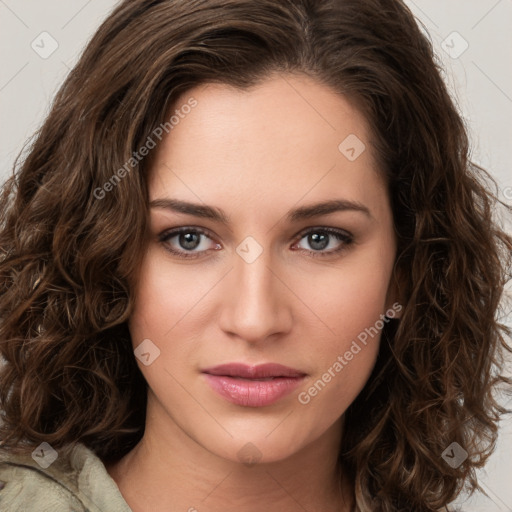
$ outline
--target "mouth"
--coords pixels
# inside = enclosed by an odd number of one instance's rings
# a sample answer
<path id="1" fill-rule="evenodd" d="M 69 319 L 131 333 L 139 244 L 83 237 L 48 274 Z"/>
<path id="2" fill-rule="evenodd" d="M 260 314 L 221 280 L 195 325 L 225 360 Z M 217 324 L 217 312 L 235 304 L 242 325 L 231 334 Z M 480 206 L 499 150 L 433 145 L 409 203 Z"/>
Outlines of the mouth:
<path id="1" fill-rule="evenodd" d="M 233 377 L 248 380 L 269 380 L 277 378 L 296 378 L 306 376 L 304 372 L 276 363 L 268 363 L 252 366 L 241 363 L 228 363 L 205 369 L 201 372 L 211 375 Z"/>
<path id="2" fill-rule="evenodd" d="M 241 363 L 229 363 L 202 370 L 208 384 L 221 397 L 237 405 L 249 407 L 260 407 L 272 404 L 289 394 L 301 384 L 307 374 L 301 371 L 275 363 L 270 363 L 252 366 Z"/>

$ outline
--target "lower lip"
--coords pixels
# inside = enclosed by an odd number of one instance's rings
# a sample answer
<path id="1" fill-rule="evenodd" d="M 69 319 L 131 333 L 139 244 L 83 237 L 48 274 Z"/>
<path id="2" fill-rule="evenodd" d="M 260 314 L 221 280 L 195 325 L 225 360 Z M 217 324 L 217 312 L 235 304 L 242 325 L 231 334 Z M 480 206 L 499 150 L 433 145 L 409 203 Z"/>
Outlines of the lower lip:
<path id="1" fill-rule="evenodd" d="M 289 394 L 299 386 L 303 381 L 305 377 L 279 377 L 269 381 L 247 380 L 233 377 L 204 374 L 208 383 L 212 389 L 224 398 L 233 403 L 238 405 L 250 407 L 260 407 L 272 404 Z"/>

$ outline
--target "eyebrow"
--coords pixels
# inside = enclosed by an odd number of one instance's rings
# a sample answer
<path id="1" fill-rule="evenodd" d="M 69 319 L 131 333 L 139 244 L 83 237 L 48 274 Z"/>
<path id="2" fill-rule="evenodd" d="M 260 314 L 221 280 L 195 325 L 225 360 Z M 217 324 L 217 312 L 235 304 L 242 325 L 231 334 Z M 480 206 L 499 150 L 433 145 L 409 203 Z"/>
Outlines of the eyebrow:
<path id="1" fill-rule="evenodd" d="M 366 206 L 359 202 L 343 199 L 335 199 L 300 207 L 289 211 L 285 217 L 288 222 L 296 222 L 341 211 L 353 211 L 360 212 L 369 218 L 373 219 L 371 212 Z M 211 220 L 219 222 L 226 225 L 230 224 L 230 219 L 222 209 L 215 207 L 202 204 L 192 203 L 181 200 L 166 198 L 152 200 L 149 204 L 151 208 L 160 208 Z"/>

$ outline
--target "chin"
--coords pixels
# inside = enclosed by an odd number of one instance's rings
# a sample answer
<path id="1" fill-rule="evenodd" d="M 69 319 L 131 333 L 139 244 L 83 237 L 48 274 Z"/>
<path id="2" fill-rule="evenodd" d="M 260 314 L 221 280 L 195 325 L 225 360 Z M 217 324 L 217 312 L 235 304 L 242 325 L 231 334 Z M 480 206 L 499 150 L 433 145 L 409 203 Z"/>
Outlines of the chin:
<path id="1" fill-rule="evenodd" d="M 310 439 L 303 433 L 291 432 L 289 425 L 285 428 L 274 421 L 272 428 L 260 428 L 248 427 L 243 433 L 228 429 L 234 438 L 226 436 L 222 440 L 216 439 L 209 439 L 202 445 L 216 455 L 232 462 L 237 462 L 249 466 L 258 464 L 273 463 L 285 460 L 292 456 L 315 439 Z"/>

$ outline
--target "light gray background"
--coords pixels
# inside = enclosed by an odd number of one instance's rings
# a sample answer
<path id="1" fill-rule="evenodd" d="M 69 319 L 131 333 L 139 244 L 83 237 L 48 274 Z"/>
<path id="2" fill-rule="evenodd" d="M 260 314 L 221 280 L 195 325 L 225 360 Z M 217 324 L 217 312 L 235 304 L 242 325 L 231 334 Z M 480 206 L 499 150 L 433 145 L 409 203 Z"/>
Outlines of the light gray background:
<path id="1" fill-rule="evenodd" d="M 425 26 L 433 41 L 439 58 L 445 71 L 444 77 L 468 125 L 473 150 L 472 159 L 489 170 L 498 182 L 500 199 L 512 203 L 511 145 L 512 141 L 512 68 L 510 64 L 512 56 L 512 0 L 405 0 L 412 10 Z M 9 175 L 15 158 L 26 140 L 40 125 L 48 111 L 51 100 L 91 36 L 116 3 L 112 0 L 0 0 L 0 141 L 0 183 Z M 497 449 L 484 471 L 479 472 L 480 482 L 491 498 L 479 495 L 464 503 L 465 512 L 512 512 L 512 418 L 508 416 L 504 419 Z M 48 32 L 58 46 L 52 54 L 43 59 L 31 46 L 38 47 L 40 53 L 50 52 L 52 40 L 42 32 Z"/>

